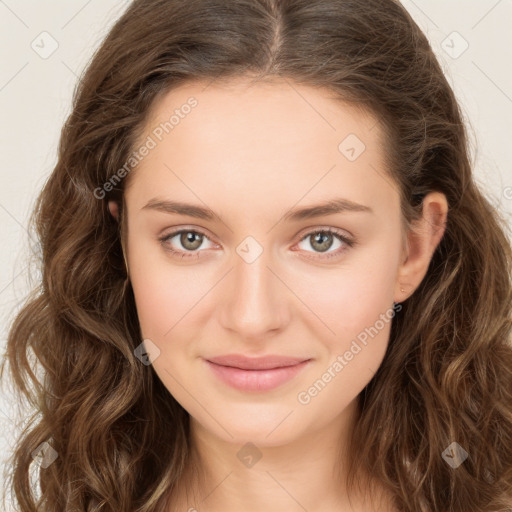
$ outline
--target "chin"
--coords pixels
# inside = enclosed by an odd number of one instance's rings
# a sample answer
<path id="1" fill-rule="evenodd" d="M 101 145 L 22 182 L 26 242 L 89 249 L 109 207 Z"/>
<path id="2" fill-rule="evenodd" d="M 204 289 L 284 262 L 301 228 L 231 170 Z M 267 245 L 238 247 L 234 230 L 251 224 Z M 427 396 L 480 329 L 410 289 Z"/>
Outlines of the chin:
<path id="1" fill-rule="evenodd" d="M 246 411 L 233 411 L 232 415 L 212 415 L 218 422 L 212 421 L 210 417 L 206 419 L 206 423 L 201 421 L 202 428 L 206 429 L 226 442 L 239 445 L 243 445 L 250 442 L 259 447 L 272 447 L 286 444 L 293 441 L 302 435 L 305 426 L 303 421 L 300 429 L 297 423 L 298 417 L 293 419 L 294 413 L 291 409 L 278 407 L 275 412 L 266 412 L 261 408 L 255 411 L 253 406 L 252 412 Z"/>

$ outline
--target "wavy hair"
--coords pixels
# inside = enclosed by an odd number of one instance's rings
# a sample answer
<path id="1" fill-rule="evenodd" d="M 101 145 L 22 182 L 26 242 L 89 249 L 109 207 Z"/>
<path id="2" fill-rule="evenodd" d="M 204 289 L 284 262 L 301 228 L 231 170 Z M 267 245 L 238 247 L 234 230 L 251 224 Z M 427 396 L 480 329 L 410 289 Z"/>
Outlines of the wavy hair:
<path id="1" fill-rule="evenodd" d="M 108 212 L 107 199 L 115 197 L 123 204 L 123 189 L 133 173 L 117 183 L 118 195 L 99 198 L 98 188 L 113 181 L 132 153 L 153 102 L 176 86 L 196 80 L 224 80 L 244 76 L 254 80 L 279 79 L 330 90 L 335 97 L 375 113 L 385 130 L 387 173 L 400 187 L 402 219 L 407 227 L 421 215 L 422 198 L 431 191 L 444 192 L 450 205 L 445 234 L 433 255 L 427 275 L 393 320 L 388 349 L 381 366 L 358 398 L 361 413 L 352 438 L 348 486 L 354 486 L 355 475 L 364 470 L 391 491 L 398 510 L 410 512 L 487 512 L 507 509 L 512 499 L 512 309 L 511 249 L 505 221 L 474 181 L 462 111 L 424 34 L 397 0 L 135 0 L 117 21 L 89 63 L 75 90 L 72 110 L 62 130 L 57 163 L 36 202 L 30 221 L 39 239 L 41 278 L 10 326 L 2 372 L 6 361 L 20 401 L 26 398 L 34 410 L 18 439 L 12 455 L 9 485 L 20 511 L 155 512 L 163 508 L 180 482 L 192 452 L 188 413 L 174 400 L 150 366 L 143 365 L 133 354 L 141 339 L 135 303 L 123 260 L 122 228 Z M 36 495 L 31 477 L 34 450 L 46 442 L 59 456 L 36 475 L 40 495 Z M 455 441 L 469 454 L 456 470 L 441 455 Z"/>

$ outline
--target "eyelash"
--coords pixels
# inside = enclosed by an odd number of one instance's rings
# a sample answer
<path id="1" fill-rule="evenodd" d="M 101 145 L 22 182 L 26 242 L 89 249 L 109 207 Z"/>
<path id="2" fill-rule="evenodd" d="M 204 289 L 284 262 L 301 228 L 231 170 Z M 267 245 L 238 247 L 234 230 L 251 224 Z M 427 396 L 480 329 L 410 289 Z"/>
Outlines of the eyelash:
<path id="1" fill-rule="evenodd" d="M 312 235 L 321 233 L 333 235 L 348 247 L 335 252 L 322 255 L 322 253 L 315 253 L 321 256 L 319 258 L 315 257 L 312 259 L 326 260 L 340 255 L 347 250 L 355 246 L 357 242 L 353 239 L 347 237 L 337 230 L 333 228 L 321 228 L 310 231 L 300 238 L 299 243 L 303 241 Z M 211 241 L 209 237 L 204 233 L 195 229 L 182 229 L 174 231 L 159 238 L 159 240 L 164 247 L 164 249 L 180 259 L 187 258 L 198 258 L 201 251 L 181 251 L 173 249 L 167 242 L 177 235 L 184 233 L 193 233 L 202 236 Z M 308 258 L 312 258 L 309 255 Z"/>

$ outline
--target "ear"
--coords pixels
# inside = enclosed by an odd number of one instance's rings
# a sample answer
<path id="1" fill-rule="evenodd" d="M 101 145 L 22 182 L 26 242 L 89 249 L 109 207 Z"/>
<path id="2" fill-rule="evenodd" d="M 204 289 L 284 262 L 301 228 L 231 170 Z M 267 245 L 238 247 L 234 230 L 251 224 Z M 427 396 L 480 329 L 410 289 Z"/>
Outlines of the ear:
<path id="1" fill-rule="evenodd" d="M 448 210 L 448 204 L 445 195 L 439 192 L 432 192 L 424 197 L 422 207 L 422 215 L 421 219 L 414 221 L 407 235 L 407 247 L 404 253 L 404 258 L 398 270 L 395 288 L 395 302 L 402 302 L 412 295 L 421 283 L 427 272 L 432 257 L 445 232 Z"/>
<path id="2" fill-rule="evenodd" d="M 119 220 L 118 205 L 117 201 L 109 200 L 108 203 L 108 207 L 111 214 L 117 221 Z"/>

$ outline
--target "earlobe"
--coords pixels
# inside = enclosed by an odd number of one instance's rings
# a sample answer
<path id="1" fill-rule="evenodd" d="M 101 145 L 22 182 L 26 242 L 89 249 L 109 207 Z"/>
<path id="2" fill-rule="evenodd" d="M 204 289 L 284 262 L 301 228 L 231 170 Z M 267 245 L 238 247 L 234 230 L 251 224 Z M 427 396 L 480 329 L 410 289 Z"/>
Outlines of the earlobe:
<path id="1" fill-rule="evenodd" d="M 111 214 L 116 220 L 119 220 L 118 215 L 118 203 L 115 201 L 111 200 L 109 201 L 108 202 L 108 207 Z"/>
<path id="2" fill-rule="evenodd" d="M 401 302 L 407 299 L 421 283 L 427 272 L 433 255 L 445 232 L 448 212 L 448 205 L 445 195 L 439 192 L 433 192 L 424 197 L 423 203 L 422 216 L 419 220 L 413 222 L 412 228 L 407 235 L 407 255 L 398 270 L 395 291 L 395 302 Z"/>

